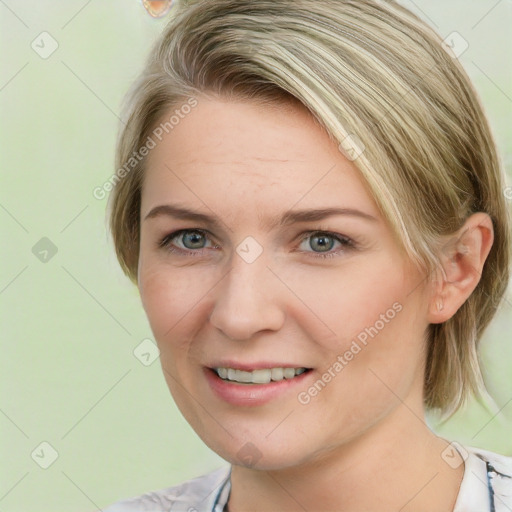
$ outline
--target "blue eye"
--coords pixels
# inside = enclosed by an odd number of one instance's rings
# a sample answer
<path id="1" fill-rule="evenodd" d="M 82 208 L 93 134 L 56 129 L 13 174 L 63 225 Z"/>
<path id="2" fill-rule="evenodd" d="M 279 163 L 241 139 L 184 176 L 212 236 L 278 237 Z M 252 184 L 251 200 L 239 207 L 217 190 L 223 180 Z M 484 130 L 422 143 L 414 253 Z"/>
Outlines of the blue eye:
<path id="1" fill-rule="evenodd" d="M 307 244 L 313 251 L 304 250 L 304 252 L 313 252 L 315 257 L 333 257 L 339 255 L 339 253 L 351 248 L 355 248 L 355 243 L 347 237 L 324 231 L 307 232 L 307 236 L 301 239 L 301 246 L 304 242 L 308 242 Z M 333 251 L 332 250 L 337 243 L 339 248 L 341 245 L 341 250 Z"/>
<path id="2" fill-rule="evenodd" d="M 203 233 L 196 231 L 190 231 L 188 232 L 184 232 L 181 236 L 181 240 L 186 249 L 198 249 L 203 248 L 205 241 L 205 237 Z"/>
<path id="3" fill-rule="evenodd" d="M 209 248 L 205 245 L 209 240 L 208 235 L 206 231 L 198 229 L 188 229 L 176 231 L 170 234 L 165 237 L 160 241 L 159 246 L 167 249 L 171 252 L 194 254 L 192 253 L 200 254 L 201 249 Z"/>
<path id="4" fill-rule="evenodd" d="M 354 241 L 347 237 L 326 231 L 314 231 L 305 233 L 306 236 L 302 236 L 299 247 L 299 251 L 314 257 L 327 258 L 338 256 L 350 249 L 355 249 L 356 245 Z M 201 256 L 204 249 L 219 249 L 220 246 L 213 244 L 208 232 L 204 230 L 195 228 L 197 229 L 185 229 L 174 232 L 166 236 L 158 243 L 158 247 L 164 248 L 170 252 L 180 254 L 186 256 Z M 306 243 L 309 248 L 301 247 Z"/>

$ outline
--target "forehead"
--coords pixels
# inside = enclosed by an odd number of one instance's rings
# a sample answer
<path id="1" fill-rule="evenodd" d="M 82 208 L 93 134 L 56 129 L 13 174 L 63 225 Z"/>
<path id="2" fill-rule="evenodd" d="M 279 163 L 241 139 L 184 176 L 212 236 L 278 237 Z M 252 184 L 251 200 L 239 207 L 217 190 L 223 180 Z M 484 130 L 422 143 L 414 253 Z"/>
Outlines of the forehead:
<path id="1" fill-rule="evenodd" d="M 352 207 L 365 205 L 369 214 L 378 216 L 378 210 L 370 196 L 354 164 L 346 159 L 328 135 L 305 109 L 288 104 L 282 108 L 245 101 L 199 97 L 197 106 L 175 124 L 150 153 L 147 160 L 142 197 L 142 212 L 158 203 L 178 199 L 189 204 L 214 203 L 217 208 L 227 208 L 232 205 L 248 208 L 266 209 L 281 205 L 284 209 L 299 202 L 301 207 L 322 205 Z"/>

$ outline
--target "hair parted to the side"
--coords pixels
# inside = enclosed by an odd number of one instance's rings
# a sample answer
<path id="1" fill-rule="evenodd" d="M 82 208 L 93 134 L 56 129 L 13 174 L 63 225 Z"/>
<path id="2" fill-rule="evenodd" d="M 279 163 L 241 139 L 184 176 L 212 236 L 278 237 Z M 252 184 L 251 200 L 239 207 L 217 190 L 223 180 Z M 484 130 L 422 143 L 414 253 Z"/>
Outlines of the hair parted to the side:
<path id="1" fill-rule="evenodd" d="M 505 183 L 492 135 L 476 94 L 459 62 L 442 47 L 440 37 L 417 17 L 393 1 L 357 0 L 191 0 L 175 4 L 170 21 L 149 57 L 146 67 L 129 95 L 124 120 L 117 145 L 116 169 L 125 168 L 110 196 L 110 226 L 117 255 L 124 272 L 137 284 L 140 219 L 140 198 L 145 158 L 136 161 L 127 172 L 126 163 L 146 142 L 163 118 L 201 94 L 281 104 L 291 100 L 304 105 L 338 144 L 349 135 L 364 144 L 364 152 L 354 161 L 384 216 L 411 259 L 431 277 L 440 264 L 439 255 L 446 238 L 457 231 L 469 215 L 479 211 L 488 213 L 493 220 L 494 242 L 477 288 L 452 318 L 441 324 L 430 325 L 426 341 L 425 405 L 449 415 L 459 408 L 471 393 L 479 396 L 482 380 L 476 346 L 503 298 L 509 278 L 511 221 L 503 191 Z"/>

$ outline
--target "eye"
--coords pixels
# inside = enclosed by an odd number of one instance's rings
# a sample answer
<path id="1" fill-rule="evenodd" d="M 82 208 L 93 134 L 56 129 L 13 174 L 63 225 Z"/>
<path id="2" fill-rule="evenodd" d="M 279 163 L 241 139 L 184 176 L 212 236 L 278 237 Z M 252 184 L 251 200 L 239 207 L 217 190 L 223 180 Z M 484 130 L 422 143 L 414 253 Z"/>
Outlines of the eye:
<path id="1" fill-rule="evenodd" d="M 303 234 L 299 247 L 300 252 L 308 253 L 313 257 L 328 258 L 338 256 L 350 250 L 356 248 L 356 243 L 351 239 L 345 236 L 325 231 L 314 231 Z M 194 229 L 182 229 L 165 236 L 162 240 L 158 242 L 158 247 L 164 248 L 170 252 L 184 255 L 185 256 L 198 256 L 202 255 L 204 250 L 209 249 L 217 249 L 221 247 L 213 243 L 207 231 L 198 228 Z M 337 250 L 332 250 L 337 247 Z"/>
<path id="2" fill-rule="evenodd" d="M 217 247 L 212 244 L 206 231 L 198 229 L 185 229 L 176 231 L 164 237 L 159 243 L 159 247 L 165 248 L 172 252 L 192 254 L 195 253 L 200 254 L 202 249 L 213 248 Z M 209 247 L 207 244 L 210 242 Z"/>
<path id="3" fill-rule="evenodd" d="M 349 238 L 344 236 L 324 231 L 315 231 L 313 232 L 308 232 L 305 237 L 302 238 L 299 248 L 305 252 L 313 252 L 315 257 L 321 257 L 323 258 L 336 256 L 345 251 L 355 248 L 355 242 Z M 331 250 L 338 244 L 339 249 L 336 252 Z M 312 251 L 307 250 L 308 246 Z M 306 244 L 306 248 L 303 248 L 304 244 Z"/>

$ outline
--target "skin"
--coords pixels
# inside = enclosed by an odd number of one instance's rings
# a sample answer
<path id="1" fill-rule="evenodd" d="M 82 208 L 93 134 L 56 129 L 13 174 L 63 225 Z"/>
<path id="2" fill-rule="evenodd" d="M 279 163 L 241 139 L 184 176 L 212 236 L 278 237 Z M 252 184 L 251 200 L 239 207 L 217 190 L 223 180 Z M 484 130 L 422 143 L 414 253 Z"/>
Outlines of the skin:
<path id="1" fill-rule="evenodd" d="M 446 276 L 429 279 L 415 268 L 396 241 L 355 168 L 307 111 L 294 105 L 266 106 L 251 102 L 200 95 L 198 104 L 149 154 L 142 192 L 141 235 L 138 281 L 142 302 L 161 353 L 161 363 L 168 386 L 181 412 L 205 443 L 233 465 L 229 511 L 377 511 L 452 511 L 465 467 L 450 468 L 440 456 L 447 444 L 426 427 L 423 408 L 424 336 L 429 323 L 443 322 L 453 315 L 475 288 L 492 242 L 492 221 L 483 212 L 472 215 L 456 236 L 463 235 L 454 253 L 444 255 Z M 313 368 L 303 384 L 259 406 L 235 406 L 214 395 L 202 371 L 220 358 L 241 361 L 289 361 L 291 366 Z M 297 393 L 308 389 L 349 347 L 358 334 L 377 322 L 397 302 L 402 308 L 307 405 L 298 402 Z M 289 210 L 341 207 L 357 209 L 375 218 L 370 221 L 353 216 L 337 215 L 318 221 L 271 227 L 271 221 Z M 180 205 L 219 219 L 218 227 L 165 215 L 145 218 L 154 207 L 165 204 Z M 327 238 L 331 258 L 317 257 L 324 252 L 307 233 L 326 230 L 355 241 L 355 248 Z M 186 247 L 182 236 L 169 239 L 168 235 L 180 229 L 206 229 L 203 246 Z M 237 254 L 236 247 L 250 235 L 264 251 L 250 264 Z M 253 456 L 252 463 L 242 461 L 238 451 L 245 447 Z M 171 252 L 168 247 L 182 248 L 183 253 Z M 168 246 L 158 246 L 167 235 Z"/>

